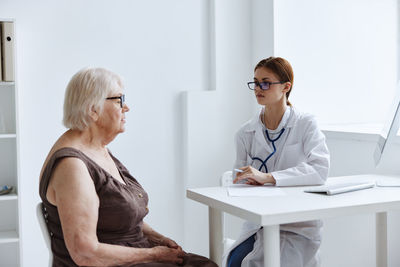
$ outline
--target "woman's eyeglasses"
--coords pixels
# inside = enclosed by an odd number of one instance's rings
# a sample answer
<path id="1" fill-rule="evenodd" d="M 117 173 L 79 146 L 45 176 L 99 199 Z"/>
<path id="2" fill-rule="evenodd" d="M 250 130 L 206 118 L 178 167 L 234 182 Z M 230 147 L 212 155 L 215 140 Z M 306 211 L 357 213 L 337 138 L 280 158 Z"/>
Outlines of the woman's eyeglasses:
<path id="1" fill-rule="evenodd" d="M 120 103 L 121 108 L 123 108 L 125 101 L 125 96 L 124 94 L 120 96 L 111 97 L 107 97 L 106 100 L 111 100 L 118 99 L 120 100 L 119 104 Z"/>
<path id="2" fill-rule="evenodd" d="M 262 83 L 256 82 L 248 82 L 247 84 L 250 90 L 255 90 L 257 86 L 261 89 L 263 90 L 267 90 L 269 89 L 271 84 L 282 84 L 286 82 L 260 82 Z"/>

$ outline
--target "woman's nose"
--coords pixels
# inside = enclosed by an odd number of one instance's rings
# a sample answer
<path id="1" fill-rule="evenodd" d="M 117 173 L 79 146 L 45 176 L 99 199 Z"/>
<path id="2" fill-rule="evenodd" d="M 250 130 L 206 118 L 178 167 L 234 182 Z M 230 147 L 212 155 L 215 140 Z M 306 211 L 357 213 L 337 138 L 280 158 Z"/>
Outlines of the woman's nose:
<path id="1" fill-rule="evenodd" d="M 130 109 L 126 103 L 124 103 L 123 110 L 123 112 L 128 112 Z"/>

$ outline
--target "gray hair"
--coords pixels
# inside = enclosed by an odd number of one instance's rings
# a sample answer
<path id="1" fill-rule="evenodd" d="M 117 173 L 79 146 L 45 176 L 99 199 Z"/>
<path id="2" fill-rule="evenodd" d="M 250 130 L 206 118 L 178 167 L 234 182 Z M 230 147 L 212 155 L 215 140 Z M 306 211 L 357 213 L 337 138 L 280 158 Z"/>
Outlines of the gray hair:
<path id="1" fill-rule="evenodd" d="M 64 103 L 64 111 L 63 122 L 64 126 L 70 129 L 84 130 L 89 126 L 92 121 L 90 114 L 91 110 L 95 110 L 99 115 L 102 112 L 104 103 L 106 97 L 115 92 L 120 88 L 123 88 L 123 84 L 120 76 L 104 68 L 84 68 L 76 73 L 71 79 L 66 89 Z"/>

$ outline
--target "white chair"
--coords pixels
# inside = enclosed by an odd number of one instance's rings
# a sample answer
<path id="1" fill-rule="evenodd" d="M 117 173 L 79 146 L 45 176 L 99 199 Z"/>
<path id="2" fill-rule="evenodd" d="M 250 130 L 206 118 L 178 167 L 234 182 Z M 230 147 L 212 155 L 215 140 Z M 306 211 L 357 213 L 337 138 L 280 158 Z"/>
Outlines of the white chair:
<path id="1" fill-rule="evenodd" d="M 42 235 L 48 249 L 49 253 L 49 267 L 52 267 L 53 257 L 51 247 L 51 239 L 48 231 L 46 222 L 43 213 L 42 208 L 42 204 L 41 202 L 37 204 L 36 209 L 36 213 L 40 228 L 41 228 Z"/>
<path id="2" fill-rule="evenodd" d="M 226 187 L 233 184 L 232 171 L 227 171 L 223 173 L 221 177 L 220 184 L 222 187 Z"/>
<path id="3" fill-rule="evenodd" d="M 227 171 L 223 173 L 221 177 L 220 184 L 221 186 L 226 187 L 232 184 L 233 184 L 232 171 Z M 235 240 L 228 238 L 224 238 L 223 241 L 223 250 L 224 254 L 226 254 L 229 248 L 234 244 Z M 225 212 L 223 215 L 223 229 L 226 229 L 225 228 Z M 223 236 L 225 235 L 224 233 Z M 226 230 L 222 230 L 224 231 Z"/>

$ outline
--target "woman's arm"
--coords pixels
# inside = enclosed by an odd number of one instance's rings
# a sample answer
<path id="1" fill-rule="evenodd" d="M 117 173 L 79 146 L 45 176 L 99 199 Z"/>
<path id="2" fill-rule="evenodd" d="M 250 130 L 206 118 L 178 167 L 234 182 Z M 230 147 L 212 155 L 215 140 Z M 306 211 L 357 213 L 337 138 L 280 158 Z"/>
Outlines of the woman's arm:
<path id="1" fill-rule="evenodd" d="M 314 117 L 310 116 L 307 119 L 307 124 L 302 139 L 304 150 L 305 159 L 297 164 L 296 166 L 279 171 L 271 172 L 271 175 L 275 178 L 277 186 L 286 186 L 309 185 L 319 185 L 324 184 L 328 176 L 330 164 L 330 155 L 325 141 L 325 137 L 320 130 Z"/>
<path id="2" fill-rule="evenodd" d="M 100 243 L 97 238 L 96 232 L 98 217 L 99 200 L 92 180 L 85 164 L 80 160 L 76 158 L 65 158 L 59 163 L 54 172 L 49 185 L 49 189 L 53 190 L 55 198 L 55 204 L 58 210 L 66 246 L 73 260 L 77 265 L 92 266 L 110 266 L 151 262 L 161 262 L 182 263 L 183 253 L 177 250 L 166 247 L 142 248 L 133 248 L 115 245 Z"/>

